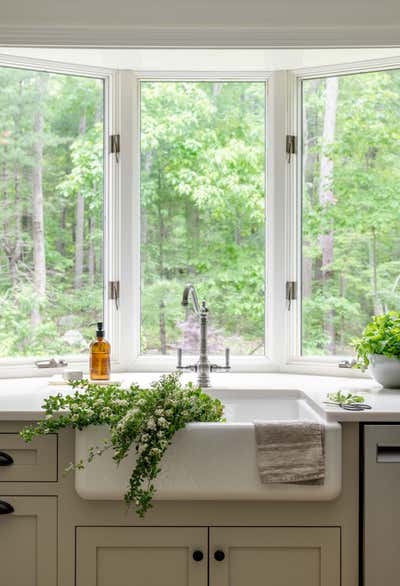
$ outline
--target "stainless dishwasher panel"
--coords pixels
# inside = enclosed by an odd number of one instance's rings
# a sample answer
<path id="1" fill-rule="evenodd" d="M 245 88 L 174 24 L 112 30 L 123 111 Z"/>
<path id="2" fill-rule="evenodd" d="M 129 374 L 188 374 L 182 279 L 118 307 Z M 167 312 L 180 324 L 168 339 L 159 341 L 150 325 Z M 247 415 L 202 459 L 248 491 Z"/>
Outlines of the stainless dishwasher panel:
<path id="1" fill-rule="evenodd" d="M 364 430 L 364 549 L 363 556 L 364 586 L 399 586 L 400 582 L 400 424 L 385 424 L 383 425 L 365 425 Z"/>

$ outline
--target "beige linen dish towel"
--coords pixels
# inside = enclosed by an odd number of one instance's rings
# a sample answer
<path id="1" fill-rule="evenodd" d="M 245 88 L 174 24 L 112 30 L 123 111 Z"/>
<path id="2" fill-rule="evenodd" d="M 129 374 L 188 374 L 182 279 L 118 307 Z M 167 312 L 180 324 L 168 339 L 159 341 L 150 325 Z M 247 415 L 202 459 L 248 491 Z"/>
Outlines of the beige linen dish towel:
<path id="1" fill-rule="evenodd" d="M 305 421 L 300 422 L 286 421 L 262 422 L 256 420 L 255 424 L 256 450 L 256 458 L 260 479 L 263 484 L 288 483 L 301 484 L 323 484 L 325 473 L 324 445 L 325 441 L 325 426 L 318 423 Z"/>

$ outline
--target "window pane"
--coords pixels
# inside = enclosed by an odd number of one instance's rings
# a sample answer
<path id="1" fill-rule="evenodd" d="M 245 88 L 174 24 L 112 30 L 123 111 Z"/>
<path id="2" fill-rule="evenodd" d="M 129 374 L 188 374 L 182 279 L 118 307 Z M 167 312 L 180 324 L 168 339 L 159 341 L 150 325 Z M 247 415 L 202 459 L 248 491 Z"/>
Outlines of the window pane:
<path id="1" fill-rule="evenodd" d="M 303 355 L 330 355 L 351 353 L 351 339 L 360 334 L 372 315 L 399 308 L 400 298 L 400 240 L 399 223 L 400 201 L 400 156 L 399 151 L 400 129 L 400 70 L 387 71 L 308 80 L 303 82 L 303 287 L 302 333 Z"/>
<path id="2" fill-rule="evenodd" d="M 189 282 L 195 286 L 200 297 L 206 299 L 210 310 L 209 351 L 218 354 L 228 345 L 235 354 L 264 353 L 264 271 L 265 147 L 265 83 L 258 82 L 141 82 L 141 257 L 142 279 L 141 288 L 142 352 L 168 354 L 181 345 L 187 352 L 197 352 L 199 340 L 197 319 L 190 308 L 187 312 L 181 305 L 183 287 Z"/>
<path id="3" fill-rule="evenodd" d="M 103 84 L 101 80 L 1 67 L 0 72 L 0 187 L 2 210 L 0 221 L 0 357 L 65 355 L 85 352 L 93 330 L 88 324 L 102 318 L 102 243 L 103 183 Z"/>

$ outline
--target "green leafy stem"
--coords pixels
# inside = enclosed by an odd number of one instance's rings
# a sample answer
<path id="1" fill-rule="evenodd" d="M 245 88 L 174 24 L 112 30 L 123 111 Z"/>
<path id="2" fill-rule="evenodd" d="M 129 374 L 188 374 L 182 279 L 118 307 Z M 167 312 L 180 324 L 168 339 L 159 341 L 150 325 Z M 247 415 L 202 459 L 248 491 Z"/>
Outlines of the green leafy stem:
<path id="1" fill-rule="evenodd" d="M 107 450 L 112 448 L 114 461 L 119 464 L 134 449 L 136 453 L 136 463 L 130 477 L 124 501 L 129 505 L 134 505 L 139 516 L 143 517 L 152 504 L 152 500 L 155 493 L 154 481 L 161 470 L 160 463 L 176 432 L 190 422 L 223 422 L 223 405 L 218 399 L 214 399 L 192 384 L 182 385 L 178 373 L 172 373 L 161 377 L 148 388 L 142 388 L 134 383 L 126 390 L 118 384 L 103 386 L 84 380 L 71 383 L 75 393 L 64 396 L 60 393 L 49 397 L 44 401 L 45 419 L 32 426 L 25 427 L 20 434 L 27 443 L 35 437 L 53 433 L 64 428 L 71 428 L 81 430 L 92 425 L 107 425 L 110 429 L 110 439 L 104 441 L 103 445 L 90 447 L 86 464 Z M 69 464 L 67 470 L 82 469 L 85 465 L 84 461 Z"/>

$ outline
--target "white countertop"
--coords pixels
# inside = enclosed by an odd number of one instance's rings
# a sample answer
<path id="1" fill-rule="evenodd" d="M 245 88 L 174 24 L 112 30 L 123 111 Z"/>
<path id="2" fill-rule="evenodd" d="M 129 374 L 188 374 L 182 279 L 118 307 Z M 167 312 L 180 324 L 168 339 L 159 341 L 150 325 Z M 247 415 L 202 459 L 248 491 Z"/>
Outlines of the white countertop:
<path id="1" fill-rule="evenodd" d="M 304 391 L 328 421 L 341 421 L 400 422 L 400 390 L 380 390 L 380 386 L 372 380 L 336 377 L 327 377 L 306 375 L 274 373 L 254 374 L 245 373 L 241 374 L 236 373 L 220 374 L 215 373 L 212 377 L 213 387 L 217 389 L 231 388 L 238 389 L 294 389 Z M 50 395 L 60 393 L 67 394 L 71 389 L 67 386 L 56 386 L 49 384 L 49 378 L 16 379 L 0 380 L 0 420 L 35 420 L 43 417 L 42 403 L 44 399 Z M 346 411 L 336 406 L 323 404 L 327 393 L 339 390 L 348 390 L 362 394 L 366 402 L 372 406 L 372 410 L 356 412 Z M 112 378 L 121 382 L 125 387 L 134 381 L 144 386 L 157 379 L 162 373 L 117 373 Z M 182 378 L 183 382 L 190 380 L 195 381 L 195 375 L 185 374 Z"/>

